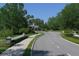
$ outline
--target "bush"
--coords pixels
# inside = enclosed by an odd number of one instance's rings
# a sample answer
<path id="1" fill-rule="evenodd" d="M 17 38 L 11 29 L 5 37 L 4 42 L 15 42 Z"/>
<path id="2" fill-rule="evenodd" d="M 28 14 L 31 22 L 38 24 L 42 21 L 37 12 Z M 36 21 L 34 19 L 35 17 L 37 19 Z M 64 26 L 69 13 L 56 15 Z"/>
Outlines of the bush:
<path id="1" fill-rule="evenodd" d="M 65 29 L 64 31 L 64 35 L 72 37 L 73 35 L 73 31 L 70 29 Z"/>
<path id="2" fill-rule="evenodd" d="M 35 31 L 34 30 L 30 28 L 29 31 L 29 33 L 35 33 Z"/>
<path id="3" fill-rule="evenodd" d="M 71 37 L 74 35 L 70 33 L 65 33 L 64 35 Z"/>
<path id="4" fill-rule="evenodd" d="M 75 30 L 76 33 L 79 34 L 79 30 Z"/>
<path id="5" fill-rule="evenodd" d="M 19 33 L 22 33 L 20 34 L 24 33 L 28 33 L 29 32 L 29 28 L 21 28 L 20 30 L 19 28 Z"/>
<path id="6" fill-rule="evenodd" d="M 70 29 L 66 29 L 65 28 L 64 33 L 72 33 L 74 32 Z"/>
<path id="7" fill-rule="evenodd" d="M 13 31 L 9 29 L 4 29 L 0 31 L 0 37 L 4 37 L 11 36 L 13 33 Z"/>
<path id="8" fill-rule="evenodd" d="M 29 28 L 21 28 L 20 30 L 19 28 L 19 32 L 20 34 L 24 33 L 28 34 L 29 33 L 35 33 L 35 31 L 33 29 Z"/>

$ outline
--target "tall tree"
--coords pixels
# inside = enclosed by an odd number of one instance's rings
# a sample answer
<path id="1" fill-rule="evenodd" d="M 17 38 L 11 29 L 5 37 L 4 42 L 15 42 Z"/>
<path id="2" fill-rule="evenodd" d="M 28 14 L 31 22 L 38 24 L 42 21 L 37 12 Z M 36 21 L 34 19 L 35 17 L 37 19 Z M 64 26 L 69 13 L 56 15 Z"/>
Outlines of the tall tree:
<path id="1" fill-rule="evenodd" d="M 68 29 L 66 28 L 73 29 L 79 29 L 79 4 L 75 4 L 73 3 L 71 4 L 67 4 L 64 9 L 60 12 L 58 14 L 56 17 L 53 17 L 49 18 L 48 23 L 49 27 L 53 29 L 55 28 L 56 30 L 56 28 L 63 29 Z"/>
<path id="2" fill-rule="evenodd" d="M 1 20 L 0 20 L 2 24 L 1 26 L 6 28 L 6 27 L 13 30 L 13 32 L 18 32 L 21 27 L 27 27 L 27 21 L 25 17 L 24 17 L 27 13 L 26 9 L 25 11 L 24 8 L 24 4 L 20 3 L 14 3 L 8 4 L 9 3 L 6 4 L 0 9 L 1 13 L 0 11 L 1 16 L 0 14 L 1 18 L 0 16 Z"/>

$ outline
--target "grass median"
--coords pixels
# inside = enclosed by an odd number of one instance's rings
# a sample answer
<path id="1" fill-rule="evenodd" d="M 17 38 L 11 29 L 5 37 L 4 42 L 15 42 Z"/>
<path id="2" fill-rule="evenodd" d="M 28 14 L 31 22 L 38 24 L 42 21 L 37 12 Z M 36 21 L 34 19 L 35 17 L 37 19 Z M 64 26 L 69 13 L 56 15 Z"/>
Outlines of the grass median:
<path id="1" fill-rule="evenodd" d="M 40 33 L 40 35 L 37 35 L 30 43 L 24 52 L 23 56 L 31 56 L 32 48 L 33 43 L 37 40 L 37 38 L 43 35 L 43 33 Z"/>

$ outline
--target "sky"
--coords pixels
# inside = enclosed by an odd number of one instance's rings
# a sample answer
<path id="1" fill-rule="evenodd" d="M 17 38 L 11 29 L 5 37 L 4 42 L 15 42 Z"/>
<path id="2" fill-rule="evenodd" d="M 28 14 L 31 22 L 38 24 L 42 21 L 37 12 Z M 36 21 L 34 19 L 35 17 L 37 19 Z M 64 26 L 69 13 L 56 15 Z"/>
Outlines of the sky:
<path id="1" fill-rule="evenodd" d="M 39 18 L 45 21 L 46 23 L 48 19 L 48 18 L 54 16 L 56 16 L 58 13 L 59 12 L 64 8 L 66 4 L 60 3 L 61 4 L 53 3 L 49 3 L 43 4 L 45 3 L 41 4 L 43 3 L 32 4 L 34 3 L 30 4 L 25 4 L 25 9 L 26 9 L 28 14 L 33 15 L 34 15 L 35 18 Z"/>
<path id="2" fill-rule="evenodd" d="M 45 21 L 46 22 L 47 22 L 49 17 L 56 16 L 58 13 L 59 12 L 64 8 L 66 4 L 64 3 L 25 3 L 24 5 L 24 9 L 26 9 L 28 14 L 32 15 L 36 18 L 39 18 Z M 5 4 L 0 4 L 0 8 L 1 7 Z"/>

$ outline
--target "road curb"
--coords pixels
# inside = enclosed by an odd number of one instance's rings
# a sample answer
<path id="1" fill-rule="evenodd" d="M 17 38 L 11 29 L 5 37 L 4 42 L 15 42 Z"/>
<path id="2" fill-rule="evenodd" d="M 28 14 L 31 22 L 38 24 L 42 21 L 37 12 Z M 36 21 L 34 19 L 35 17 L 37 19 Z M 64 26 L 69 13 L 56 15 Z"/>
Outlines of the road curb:
<path id="1" fill-rule="evenodd" d="M 75 45 L 79 46 L 79 44 L 72 42 L 62 37 L 62 34 L 59 35 L 63 38 L 63 40 Z"/>
<path id="2" fill-rule="evenodd" d="M 31 49 L 31 57 L 32 55 L 32 50 L 36 41 L 36 39 L 40 36 L 44 35 L 42 34 L 44 33 L 39 33 L 41 34 L 37 35 L 38 37 L 33 39 L 35 39 L 33 42 Z"/>

